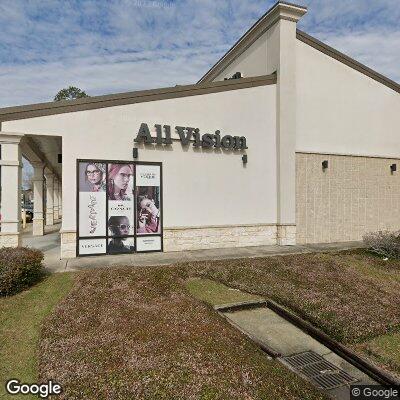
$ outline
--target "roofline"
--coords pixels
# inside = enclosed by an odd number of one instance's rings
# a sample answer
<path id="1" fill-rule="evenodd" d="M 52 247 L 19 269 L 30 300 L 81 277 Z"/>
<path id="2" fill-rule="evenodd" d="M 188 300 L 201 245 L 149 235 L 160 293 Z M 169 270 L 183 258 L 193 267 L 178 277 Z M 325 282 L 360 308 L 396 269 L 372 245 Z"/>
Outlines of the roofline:
<path id="1" fill-rule="evenodd" d="M 348 66 L 358 71 L 378 82 L 390 88 L 399 93 L 400 93 L 400 84 L 381 74 L 361 63 L 339 51 L 328 45 L 324 43 L 312 36 L 298 29 L 297 28 L 296 35 L 297 39 L 305 43 L 327 55 Z"/>
<path id="2" fill-rule="evenodd" d="M 248 48 L 264 33 L 277 21 L 275 20 L 268 24 L 262 24 L 267 16 L 280 4 L 306 9 L 299 5 L 278 1 L 275 5 L 270 8 L 261 18 L 257 20 L 247 32 L 218 60 L 197 83 L 202 83 L 210 81 L 220 74 L 226 68 L 241 54 Z M 306 33 L 297 28 L 296 33 L 297 39 L 305 43 L 344 64 L 399 93 L 400 93 L 400 84 L 383 75 L 361 63 Z"/>
<path id="3" fill-rule="evenodd" d="M 241 54 L 249 47 L 263 34 L 280 19 L 291 19 L 284 16 L 279 16 L 265 24 L 267 17 L 280 5 L 285 5 L 300 9 L 306 12 L 307 8 L 303 6 L 283 1 L 278 1 L 259 18 L 246 32 L 242 37 L 238 39 L 234 45 L 209 69 L 197 83 L 201 83 L 209 81 L 213 79 L 229 65 L 235 60 L 237 56 Z"/>
<path id="4" fill-rule="evenodd" d="M 170 99 L 214 93 L 248 88 L 267 85 L 276 84 L 277 80 L 276 74 L 267 75 L 215 82 L 209 82 L 201 84 L 181 85 L 170 87 L 122 93 L 55 102 L 50 102 L 27 105 L 12 107 L 0 108 L 0 128 L 2 122 L 45 116 L 66 113 L 89 110 L 131 104 Z"/>

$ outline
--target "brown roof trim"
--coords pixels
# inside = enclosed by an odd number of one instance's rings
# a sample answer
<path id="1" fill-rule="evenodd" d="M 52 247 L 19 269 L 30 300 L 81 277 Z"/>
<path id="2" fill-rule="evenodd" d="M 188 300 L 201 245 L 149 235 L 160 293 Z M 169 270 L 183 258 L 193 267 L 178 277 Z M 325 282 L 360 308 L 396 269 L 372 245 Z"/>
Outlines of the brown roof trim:
<path id="1" fill-rule="evenodd" d="M 232 47 L 208 70 L 198 82 L 199 83 L 208 82 L 212 80 L 222 72 L 226 68 L 241 54 L 248 48 L 273 25 L 280 19 L 285 19 L 295 21 L 295 20 L 283 16 L 279 16 L 271 21 L 267 21 L 267 17 L 273 12 L 278 5 L 284 5 L 298 8 L 306 11 L 308 9 L 303 6 L 283 1 L 278 1 L 260 17 Z"/>
<path id="2" fill-rule="evenodd" d="M 297 29 L 296 35 L 297 39 L 305 43 L 329 56 L 346 65 L 360 72 L 376 81 L 381 83 L 399 93 L 400 93 L 400 85 L 394 81 L 375 71 L 361 63 L 344 54 L 324 43 L 306 33 L 302 31 Z"/>
<path id="3" fill-rule="evenodd" d="M 267 85 L 276 84 L 277 79 L 275 74 L 215 82 L 209 82 L 201 84 L 182 85 L 171 87 L 131 92 L 85 98 L 67 101 L 51 102 L 4 108 L 0 108 L 0 121 L 9 121 L 65 113 L 89 110 L 123 105 L 176 98 L 208 94 L 248 88 Z"/>

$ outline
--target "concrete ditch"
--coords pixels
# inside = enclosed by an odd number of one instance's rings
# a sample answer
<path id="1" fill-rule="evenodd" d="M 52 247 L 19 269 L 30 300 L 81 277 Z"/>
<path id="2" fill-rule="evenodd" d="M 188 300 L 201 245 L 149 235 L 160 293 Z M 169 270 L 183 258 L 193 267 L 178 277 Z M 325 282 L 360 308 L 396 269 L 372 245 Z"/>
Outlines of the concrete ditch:
<path id="1" fill-rule="evenodd" d="M 188 281 L 187 286 L 192 295 L 203 301 L 212 305 L 215 310 L 233 326 L 245 335 L 270 357 L 276 360 L 327 394 L 330 398 L 344 400 L 350 399 L 350 388 L 351 384 L 364 385 L 399 385 L 399 380 L 359 356 L 341 344 L 333 340 L 320 330 L 287 309 L 272 301 L 259 296 L 228 287 L 220 283 L 204 278 L 193 278 Z"/>

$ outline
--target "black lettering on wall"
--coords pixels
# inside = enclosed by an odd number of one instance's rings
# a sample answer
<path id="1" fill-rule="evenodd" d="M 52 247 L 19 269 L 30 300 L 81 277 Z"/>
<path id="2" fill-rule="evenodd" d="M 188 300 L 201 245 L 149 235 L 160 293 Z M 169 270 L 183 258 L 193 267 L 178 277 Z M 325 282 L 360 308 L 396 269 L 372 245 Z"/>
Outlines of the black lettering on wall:
<path id="1" fill-rule="evenodd" d="M 246 143 L 246 139 L 244 136 L 238 137 L 240 136 L 234 136 L 234 148 L 236 149 L 243 150 L 248 148 Z"/>
<path id="2" fill-rule="evenodd" d="M 142 123 L 140 127 L 137 135 L 134 141 L 140 143 L 140 142 L 144 142 L 145 144 L 149 144 L 153 143 L 153 139 L 151 136 L 150 131 L 147 124 L 146 123 Z"/>
<path id="3" fill-rule="evenodd" d="M 216 148 L 220 148 L 221 146 L 221 142 L 220 131 L 218 130 L 216 131 L 215 132 L 215 136 L 214 134 L 215 142 L 214 147 Z"/>
<path id="4" fill-rule="evenodd" d="M 158 145 L 162 145 L 163 143 L 162 133 L 162 129 L 161 125 L 157 124 L 155 125 L 156 131 L 156 144 Z"/>
<path id="5" fill-rule="evenodd" d="M 197 127 L 194 131 L 193 136 L 194 136 L 194 140 L 195 140 L 193 144 L 193 147 L 200 147 L 202 143 L 201 144 L 200 136 L 200 132 L 198 128 Z"/>
<path id="6" fill-rule="evenodd" d="M 206 148 L 214 147 L 213 146 L 214 144 L 214 140 L 213 135 L 209 134 L 204 134 L 202 137 L 202 146 Z"/>
<path id="7" fill-rule="evenodd" d="M 195 128 L 187 128 L 179 126 L 176 126 L 175 128 L 179 136 L 182 143 L 182 145 L 188 145 L 190 142 L 194 129 Z M 186 136 L 185 134 L 185 129 L 187 132 Z"/>
<path id="8" fill-rule="evenodd" d="M 171 127 L 168 125 L 163 125 L 165 134 L 164 144 L 168 145 L 172 144 L 171 133 Z"/>
<path id="9" fill-rule="evenodd" d="M 228 149 L 232 149 L 234 145 L 234 140 L 232 136 L 230 135 L 225 135 L 221 140 L 221 144 L 223 148 Z"/>

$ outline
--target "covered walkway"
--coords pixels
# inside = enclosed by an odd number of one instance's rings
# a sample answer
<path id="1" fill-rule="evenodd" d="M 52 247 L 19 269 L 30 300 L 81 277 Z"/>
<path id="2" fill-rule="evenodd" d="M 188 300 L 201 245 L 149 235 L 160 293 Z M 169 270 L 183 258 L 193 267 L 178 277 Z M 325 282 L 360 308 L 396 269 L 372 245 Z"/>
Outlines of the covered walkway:
<path id="1" fill-rule="evenodd" d="M 61 162 L 62 146 L 61 137 L 46 135 L 28 135 L 23 133 L 9 132 L 1 132 L 0 137 L 1 200 L 0 239 L 0 247 L 15 247 L 29 244 L 28 236 L 34 236 L 43 237 L 43 240 L 35 241 L 35 243 L 46 243 L 50 236 L 44 235 L 51 232 L 60 231 L 60 221 L 62 214 L 62 166 Z M 22 157 L 26 158 L 32 166 L 33 170 L 32 184 L 33 196 L 33 223 L 23 231 L 21 221 L 22 191 Z"/>

